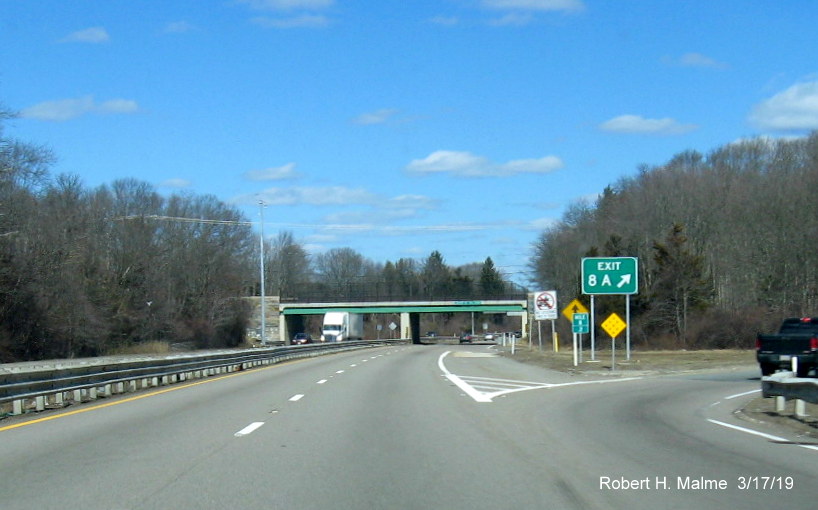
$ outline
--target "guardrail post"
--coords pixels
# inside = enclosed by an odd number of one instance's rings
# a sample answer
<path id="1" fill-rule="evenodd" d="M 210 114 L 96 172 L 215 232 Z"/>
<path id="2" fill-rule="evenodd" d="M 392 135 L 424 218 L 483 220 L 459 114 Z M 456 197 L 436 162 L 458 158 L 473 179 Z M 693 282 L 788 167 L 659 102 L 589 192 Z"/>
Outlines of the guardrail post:
<path id="1" fill-rule="evenodd" d="M 786 410 L 786 401 L 785 397 L 781 396 L 777 396 L 775 397 L 776 401 L 776 412 L 780 413 Z"/>
<path id="2" fill-rule="evenodd" d="M 807 416 L 806 411 L 805 401 L 796 398 L 795 403 L 795 415 L 800 418 L 803 418 Z"/>
<path id="3" fill-rule="evenodd" d="M 13 402 L 12 409 L 12 413 L 16 415 L 22 414 L 23 412 L 23 400 L 14 400 Z"/>

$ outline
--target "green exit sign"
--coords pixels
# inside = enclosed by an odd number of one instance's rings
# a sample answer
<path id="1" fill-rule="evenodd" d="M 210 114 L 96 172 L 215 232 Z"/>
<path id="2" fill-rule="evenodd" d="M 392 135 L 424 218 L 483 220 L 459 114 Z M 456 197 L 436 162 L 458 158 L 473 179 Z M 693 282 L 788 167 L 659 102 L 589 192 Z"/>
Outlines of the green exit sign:
<path id="1" fill-rule="evenodd" d="M 590 257 L 582 259 L 582 293 L 594 295 L 629 295 L 638 293 L 638 259 L 634 257 Z"/>

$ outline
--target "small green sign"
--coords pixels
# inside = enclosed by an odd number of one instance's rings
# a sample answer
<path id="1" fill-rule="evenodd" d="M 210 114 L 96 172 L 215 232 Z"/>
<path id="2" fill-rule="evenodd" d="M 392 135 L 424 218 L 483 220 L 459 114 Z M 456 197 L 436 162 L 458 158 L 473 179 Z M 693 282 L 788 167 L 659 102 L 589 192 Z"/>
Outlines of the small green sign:
<path id="1" fill-rule="evenodd" d="M 589 313 L 573 313 L 572 328 L 572 333 L 585 334 L 589 333 Z"/>
<path id="2" fill-rule="evenodd" d="M 591 257 L 582 259 L 582 293 L 594 295 L 629 295 L 638 293 L 638 259 L 634 257 Z"/>

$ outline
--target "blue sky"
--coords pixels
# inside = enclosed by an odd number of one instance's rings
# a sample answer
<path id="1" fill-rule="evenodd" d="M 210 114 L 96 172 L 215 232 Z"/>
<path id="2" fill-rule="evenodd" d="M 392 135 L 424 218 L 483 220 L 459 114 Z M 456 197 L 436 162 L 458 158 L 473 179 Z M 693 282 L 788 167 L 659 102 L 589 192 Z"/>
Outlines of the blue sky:
<path id="1" fill-rule="evenodd" d="M 779 2 L 754 0 L 415 0 L 411 1 L 339 0 L 56 1 L 0 0 L 0 102 L 21 115 L 6 127 L 6 135 L 50 147 L 58 157 L 52 173 L 77 173 L 88 188 L 129 177 L 153 183 L 161 193 L 212 194 L 241 208 L 250 220 L 259 221 L 259 200 L 265 200 L 265 234 L 288 230 L 313 253 L 346 246 L 379 263 L 406 257 L 422 260 L 437 249 L 450 266 L 482 261 L 489 255 L 509 277 L 522 282 L 538 234 L 577 200 L 593 200 L 604 187 L 636 172 L 640 164 L 657 165 L 688 149 L 704 152 L 747 137 L 799 137 L 818 127 L 818 4 L 811 0 Z"/>

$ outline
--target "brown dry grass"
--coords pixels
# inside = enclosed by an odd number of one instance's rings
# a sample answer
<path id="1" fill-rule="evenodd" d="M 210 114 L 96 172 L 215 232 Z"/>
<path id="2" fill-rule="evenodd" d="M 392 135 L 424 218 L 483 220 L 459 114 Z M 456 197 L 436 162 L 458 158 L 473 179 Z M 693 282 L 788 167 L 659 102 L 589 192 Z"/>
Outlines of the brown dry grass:
<path id="1" fill-rule="evenodd" d="M 647 351 L 631 350 L 631 360 L 626 359 L 625 348 L 616 350 L 615 365 L 612 364 L 612 352 L 608 349 L 595 352 L 595 362 L 590 362 L 591 354 L 587 349 L 582 356 L 583 362 L 573 367 L 573 355 L 570 348 L 557 353 L 545 350 L 541 351 L 536 347 L 530 348 L 524 345 L 516 350 L 513 358 L 519 361 L 559 371 L 577 373 L 605 371 L 611 371 L 613 365 L 618 372 L 646 372 L 667 373 L 685 371 L 742 367 L 753 367 L 756 363 L 754 350 L 711 350 L 689 351 Z M 512 357 L 509 348 L 497 348 L 505 356 Z"/>

